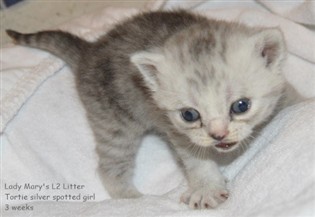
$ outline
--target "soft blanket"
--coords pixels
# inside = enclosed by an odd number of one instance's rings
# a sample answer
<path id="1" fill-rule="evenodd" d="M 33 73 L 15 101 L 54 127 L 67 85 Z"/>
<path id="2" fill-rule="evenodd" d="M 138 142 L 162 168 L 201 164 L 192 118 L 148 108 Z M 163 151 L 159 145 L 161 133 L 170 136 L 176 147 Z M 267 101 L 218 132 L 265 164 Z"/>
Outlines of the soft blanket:
<path id="1" fill-rule="evenodd" d="M 287 78 L 307 100 L 284 110 L 270 123 L 253 143 L 247 152 L 229 165 L 221 168 L 229 181 L 230 197 L 227 201 L 215 210 L 190 210 L 186 205 L 179 203 L 179 197 L 186 187 L 185 179 L 173 160 L 167 147 L 159 138 L 149 136 L 145 138 L 137 158 L 137 166 L 134 181 L 141 192 L 147 195 L 137 199 L 111 200 L 96 174 L 97 156 L 94 151 L 95 143 L 82 106 L 75 89 L 73 75 L 68 67 L 59 59 L 45 52 L 10 44 L 1 49 L 1 215 L 6 216 L 58 216 L 62 217 L 77 216 L 209 216 L 217 217 L 238 216 L 246 217 L 271 216 L 315 216 L 315 99 L 315 70 L 315 35 L 313 31 L 315 24 L 314 16 L 315 12 L 314 2 L 310 1 L 281 2 L 264 0 L 231 2 L 219 1 L 183 1 L 155 1 L 142 10 L 170 9 L 184 7 L 213 18 L 239 22 L 254 26 L 280 26 L 284 33 L 289 52 L 288 59 L 283 70 Z M 94 40 L 123 18 L 138 13 L 137 9 L 107 8 L 75 20 L 59 27 L 90 40 Z"/>

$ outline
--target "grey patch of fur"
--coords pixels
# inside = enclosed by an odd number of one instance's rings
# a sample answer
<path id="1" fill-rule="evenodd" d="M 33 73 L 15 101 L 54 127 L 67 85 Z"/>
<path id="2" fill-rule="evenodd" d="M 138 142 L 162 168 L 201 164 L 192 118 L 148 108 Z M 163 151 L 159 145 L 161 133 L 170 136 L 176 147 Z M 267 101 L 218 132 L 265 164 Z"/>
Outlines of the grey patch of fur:
<path id="1" fill-rule="evenodd" d="M 143 136 L 150 132 L 155 132 L 167 139 L 174 154 L 187 177 L 190 189 L 183 195 L 182 200 L 193 208 L 202 208 L 215 207 L 227 198 L 224 179 L 217 168 L 217 163 L 228 163 L 237 154 L 227 151 L 217 159 L 216 141 L 208 135 L 214 132 L 229 131 L 225 141 L 238 142 L 238 145 L 251 138 L 257 127 L 276 114 L 285 88 L 285 82 L 279 71 L 286 52 L 280 31 L 276 29 L 261 29 L 249 28 L 243 25 L 212 20 L 183 11 L 174 12 L 154 12 L 141 14 L 121 23 L 95 42 L 90 43 L 68 33 L 57 31 L 48 31 L 35 34 L 22 34 L 9 30 L 8 33 L 18 44 L 45 49 L 65 59 L 75 71 L 77 88 L 81 99 L 85 105 L 87 114 L 96 139 L 99 158 L 99 171 L 107 190 L 113 198 L 142 196 L 133 185 L 132 180 L 136 154 Z M 246 114 L 230 117 L 230 107 L 232 103 L 243 97 L 251 98 L 253 107 Z M 181 118 L 180 109 L 190 107 L 197 109 L 202 118 L 194 123 L 187 123 Z"/>

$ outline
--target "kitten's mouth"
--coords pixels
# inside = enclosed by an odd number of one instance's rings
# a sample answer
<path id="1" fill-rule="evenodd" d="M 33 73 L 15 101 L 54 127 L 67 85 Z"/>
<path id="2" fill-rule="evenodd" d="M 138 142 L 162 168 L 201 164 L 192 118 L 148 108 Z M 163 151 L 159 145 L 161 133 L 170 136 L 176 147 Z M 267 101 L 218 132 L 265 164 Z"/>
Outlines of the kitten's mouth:
<path id="1" fill-rule="evenodd" d="M 231 148 L 237 144 L 237 142 L 229 143 L 219 142 L 221 143 L 216 144 L 215 147 L 220 149 L 227 150 L 231 149 Z"/>

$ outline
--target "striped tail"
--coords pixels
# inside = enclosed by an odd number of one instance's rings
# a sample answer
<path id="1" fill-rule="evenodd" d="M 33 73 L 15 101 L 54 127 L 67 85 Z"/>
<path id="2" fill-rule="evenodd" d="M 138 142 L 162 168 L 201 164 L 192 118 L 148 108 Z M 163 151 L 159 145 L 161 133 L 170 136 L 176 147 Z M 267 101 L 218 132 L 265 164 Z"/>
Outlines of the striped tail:
<path id="1" fill-rule="evenodd" d="M 60 31 L 44 31 L 36 33 L 30 34 L 24 34 L 11 30 L 6 30 L 7 34 L 13 39 L 15 43 L 21 45 L 40 49 L 45 50 L 61 58 L 73 68 L 77 65 L 80 60 L 81 53 L 86 51 L 88 47 L 89 43 L 78 37 L 66 32 Z"/>

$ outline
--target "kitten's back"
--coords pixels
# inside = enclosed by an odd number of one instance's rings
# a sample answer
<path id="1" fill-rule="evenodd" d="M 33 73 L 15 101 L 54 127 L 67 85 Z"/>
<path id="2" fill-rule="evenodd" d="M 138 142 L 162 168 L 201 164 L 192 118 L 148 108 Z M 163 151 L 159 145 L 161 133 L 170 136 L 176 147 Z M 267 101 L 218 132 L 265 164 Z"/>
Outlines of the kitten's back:
<path id="1" fill-rule="evenodd" d="M 125 54 L 147 49 L 154 47 L 162 46 L 165 40 L 173 34 L 188 26 L 198 23 L 207 22 L 207 20 L 203 17 L 183 11 L 164 12 L 150 12 L 137 15 L 117 25 L 110 31 L 99 39 L 94 43 L 90 43 L 72 34 L 60 30 L 52 31 L 44 31 L 28 34 L 24 34 L 11 30 L 6 30 L 7 34 L 13 39 L 16 44 L 45 50 L 59 57 L 67 62 L 72 67 L 76 67 L 81 57 L 86 53 L 88 53 L 88 48 L 93 47 L 94 49 L 93 54 L 97 50 L 102 48 L 103 46 L 112 50 L 120 51 Z M 107 45 L 111 46 L 108 48 Z"/>

